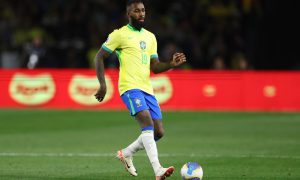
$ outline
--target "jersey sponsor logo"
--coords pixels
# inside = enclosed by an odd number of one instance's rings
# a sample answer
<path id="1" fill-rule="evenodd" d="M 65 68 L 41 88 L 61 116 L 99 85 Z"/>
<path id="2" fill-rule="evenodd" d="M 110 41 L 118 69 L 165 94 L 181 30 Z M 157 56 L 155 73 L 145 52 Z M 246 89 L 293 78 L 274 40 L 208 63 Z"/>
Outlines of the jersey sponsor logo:
<path id="1" fill-rule="evenodd" d="M 34 75 L 29 75 L 20 73 L 16 73 L 12 78 L 12 79 L 9 86 L 9 93 L 12 99 L 21 104 L 25 105 L 34 106 L 43 104 L 48 102 L 54 97 L 55 93 L 55 85 L 52 77 L 51 74 L 46 73 L 42 74 Z"/>
<path id="2" fill-rule="evenodd" d="M 142 41 L 140 41 L 140 48 L 143 50 L 147 49 L 146 48 L 146 42 Z"/>
<path id="3" fill-rule="evenodd" d="M 165 103 L 172 97 L 173 93 L 173 87 L 171 82 L 168 76 L 164 75 L 159 76 L 153 77 L 152 76 L 151 81 L 153 87 L 154 93 L 156 98 L 160 105 L 161 104 Z"/>
<path id="4" fill-rule="evenodd" d="M 135 98 L 134 101 L 137 107 L 141 107 L 142 106 L 141 101 L 139 98 Z"/>
<path id="5" fill-rule="evenodd" d="M 70 82 L 69 87 L 69 94 L 72 100 L 82 105 L 91 106 L 102 104 L 108 101 L 112 98 L 113 92 L 114 92 L 112 82 L 109 76 L 105 76 L 107 88 L 107 92 L 105 97 L 103 101 L 102 102 L 98 102 L 94 96 L 96 93 L 99 87 L 99 83 L 96 76 L 89 76 L 77 74 L 73 76 Z"/>

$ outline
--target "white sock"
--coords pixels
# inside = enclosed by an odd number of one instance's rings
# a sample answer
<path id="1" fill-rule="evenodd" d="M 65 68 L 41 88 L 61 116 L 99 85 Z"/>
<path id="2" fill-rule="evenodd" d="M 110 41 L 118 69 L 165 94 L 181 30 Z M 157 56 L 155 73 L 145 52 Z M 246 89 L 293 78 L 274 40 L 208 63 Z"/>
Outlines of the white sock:
<path id="1" fill-rule="evenodd" d="M 148 157 L 150 161 L 152 166 L 155 173 L 157 173 L 157 172 L 161 166 L 161 165 L 158 158 L 158 153 L 156 143 L 154 139 L 154 132 L 152 130 L 148 130 L 146 131 L 142 131 L 141 138 L 145 149 Z"/>
<path id="2" fill-rule="evenodd" d="M 133 155 L 133 154 L 140 150 L 143 150 L 144 148 L 144 146 L 142 141 L 141 134 L 136 140 L 127 147 L 122 150 L 124 157 L 134 156 Z"/>

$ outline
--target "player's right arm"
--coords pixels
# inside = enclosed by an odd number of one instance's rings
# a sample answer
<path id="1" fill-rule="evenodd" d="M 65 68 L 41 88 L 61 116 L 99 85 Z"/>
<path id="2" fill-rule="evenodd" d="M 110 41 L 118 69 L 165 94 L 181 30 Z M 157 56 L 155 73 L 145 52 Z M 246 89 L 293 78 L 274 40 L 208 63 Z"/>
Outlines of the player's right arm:
<path id="1" fill-rule="evenodd" d="M 96 73 L 98 80 L 100 84 L 100 87 L 95 95 L 95 97 L 100 103 L 103 100 L 106 94 L 107 89 L 106 88 L 106 83 L 104 73 L 104 62 L 102 62 L 110 56 L 110 54 L 106 51 L 102 49 L 104 48 L 100 48 L 100 49 L 97 53 L 95 57 L 95 61 Z"/>
<path id="2" fill-rule="evenodd" d="M 100 85 L 100 87 L 96 94 L 95 93 L 95 97 L 99 102 L 103 101 L 104 98 L 106 94 L 106 85 L 104 73 L 104 63 L 103 61 L 108 58 L 113 51 L 117 48 L 120 47 L 121 42 L 120 41 L 120 31 L 118 30 L 116 30 L 111 33 L 106 41 L 97 53 L 95 57 L 95 64 L 97 77 L 99 81 Z"/>

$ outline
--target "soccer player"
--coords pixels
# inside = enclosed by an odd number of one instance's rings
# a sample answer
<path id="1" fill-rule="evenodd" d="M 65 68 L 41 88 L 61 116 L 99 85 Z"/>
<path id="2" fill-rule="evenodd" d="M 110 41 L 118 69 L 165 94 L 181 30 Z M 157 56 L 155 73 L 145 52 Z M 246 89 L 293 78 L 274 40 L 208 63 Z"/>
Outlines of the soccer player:
<path id="1" fill-rule="evenodd" d="M 180 65 L 186 61 L 186 56 L 182 53 L 175 53 L 172 58 L 168 63 L 160 62 L 157 53 L 157 43 L 155 35 L 144 28 L 145 12 L 144 3 L 140 0 L 129 0 L 127 3 L 127 16 L 130 23 L 118 29 L 113 31 L 95 56 L 96 70 L 97 76 L 100 84 L 100 88 L 95 95 L 96 99 L 101 102 L 104 98 L 106 93 L 106 84 L 104 76 L 104 65 L 103 60 L 107 59 L 111 53 L 116 52 L 120 63 L 119 80 L 118 86 L 120 95 L 130 112 L 135 118 L 140 126 L 141 132 L 140 136 L 126 148 L 117 151 L 117 158 L 121 160 L 127 171 L 134 176 L 138 176 L 132 161 L 133 154 L 140 150 L 145 149 L 154 171 L 157 180 L 162 180 L 171 175 L 174 171 L 174 167 L 163 168 L 159 161 L 156 143 L 164 134 L 161 111 L 158 103 L 154 95 L 152 86 L 150 80 L 150 71 L 157 73 L 163 72 Z"/>

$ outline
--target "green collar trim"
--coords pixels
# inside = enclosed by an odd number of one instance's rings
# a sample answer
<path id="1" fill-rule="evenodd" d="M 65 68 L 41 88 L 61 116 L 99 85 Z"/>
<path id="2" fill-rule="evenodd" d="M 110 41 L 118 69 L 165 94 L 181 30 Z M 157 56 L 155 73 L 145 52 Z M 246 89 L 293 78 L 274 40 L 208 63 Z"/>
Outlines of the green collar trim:
<path id="1" fill-rule="evenodd" d="M 143 27 L 140 31 L 133 27 L 132 25 L 128 24 L 127 23 L 127 27 L 131 30 L 137 32 L 143 32 L 144 31 Z"/>

